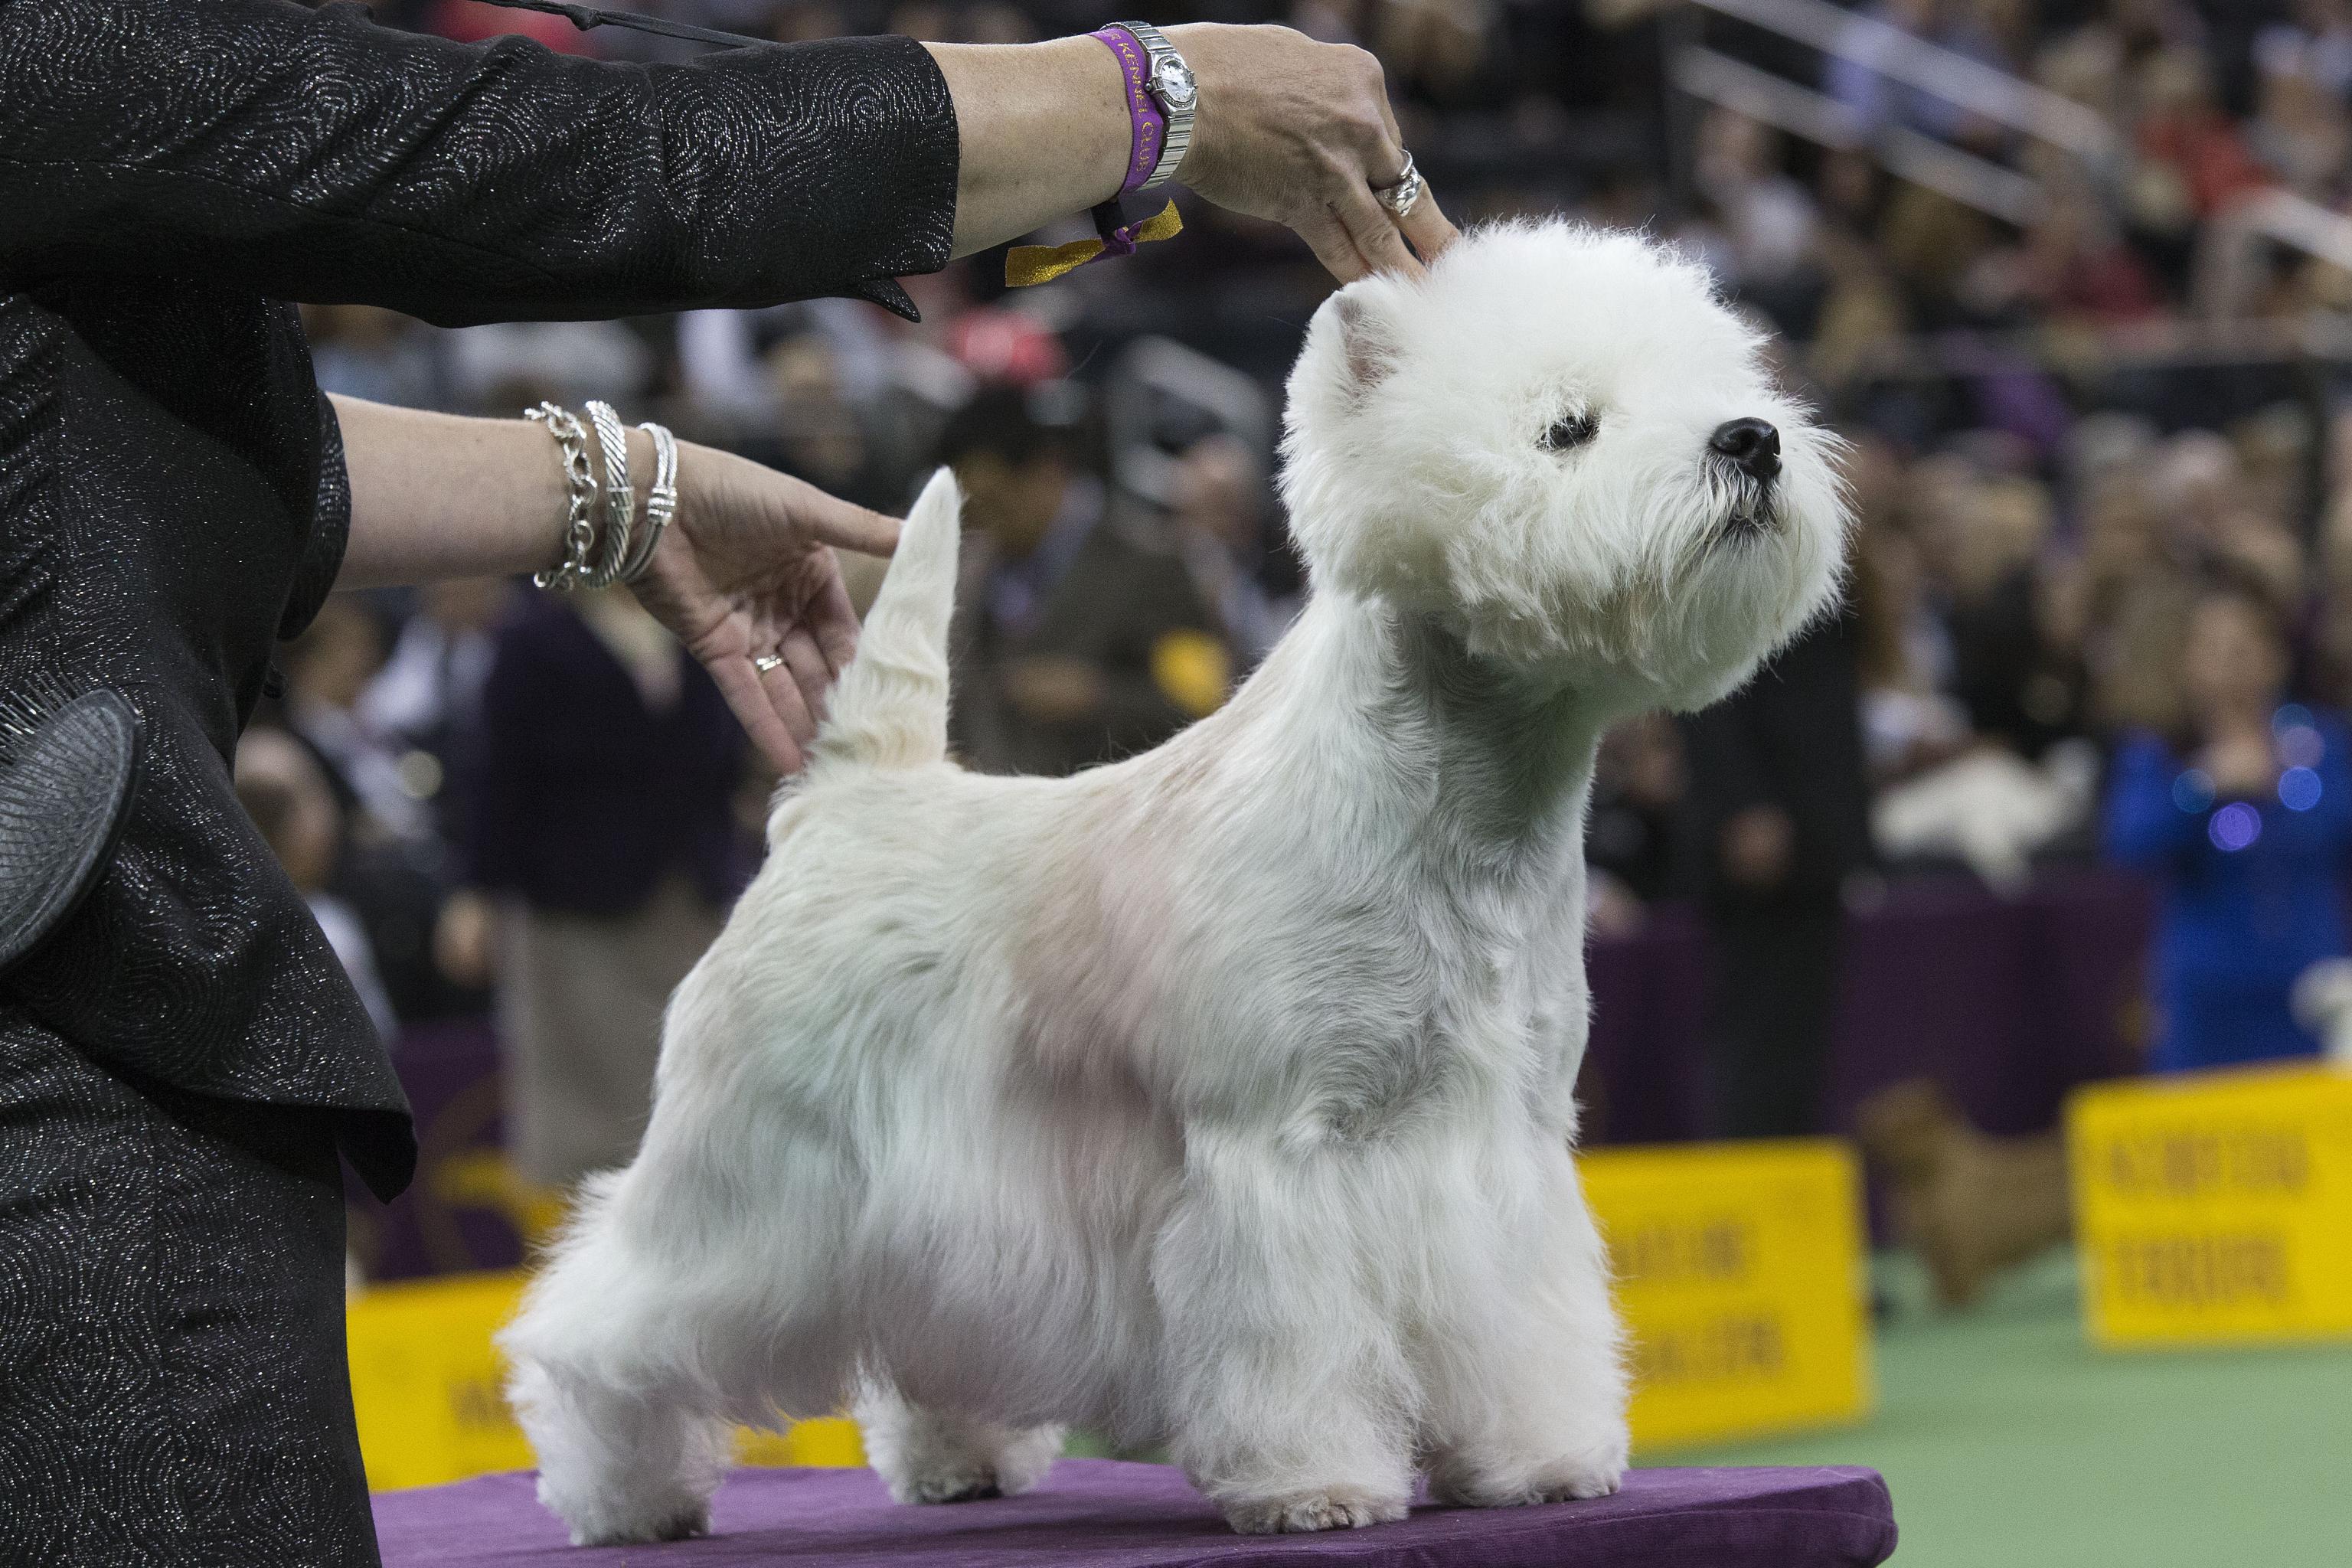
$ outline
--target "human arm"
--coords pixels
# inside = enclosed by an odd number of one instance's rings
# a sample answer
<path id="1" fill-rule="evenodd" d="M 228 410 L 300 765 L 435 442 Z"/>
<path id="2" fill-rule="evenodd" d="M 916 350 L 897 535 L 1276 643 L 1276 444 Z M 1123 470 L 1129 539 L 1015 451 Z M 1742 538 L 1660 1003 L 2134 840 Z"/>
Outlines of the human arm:
<path id="1" fill-rule="evenodd" d="M 892 280 L 1102 201 L 1117 188 L 1129 128 L 1111 52 L 1086 37 L 1007 47 L 924 46 L 888 37 L 719 51 L 680 65 L 636 65 L 560 56 L 517 38 L 469 46 L 378 26 L 351 5 L 312 12 L 282 0 L 0 0 L 0 268 L 23 279 L 105 272 L 163 273 L 281 299 L 375 303 L 448 325 L 491 320 L 579 319 L 854 292 L 911 312 Z M 1374 263 L 1412 267 L 1369 185 L 1402 165 L 1376 62 L 1278 27 L 1172 28 L 1202 79 L 1202 106 L 1181 177 L 1214 203 L 1292 224 L 1343 279 Z M 1454 234 L 1427 195 L 1406 230 L 1426 255 Z"/>
<path id="2" fill-rule="evenodd" d="M 1334 276 L 1345 282 L 1373 269 L 1419 271 L 1412 250 L 1433 258 L 1456 237 L 1433 195 L 1426 194 L 1405 219 L 1392 219 L 1372 191 L 1394 181 L 1403 167 L 1403 152 L 1379 61 L 1361 49 L 1319 43 L 1286 27 L 1194 25 L 1168 28 L 1165 36 L 1196 74 L 1200 93 L 1193 143 L 1173 178 L 1218 205 L 1293 227 Z M 1098 41 L 1076 37 L 1027 47 L 929 45 L 955 102 L 961 151 L 953 247 L 958 256 L 1001 242 L 1116 195 L 1129 157 L 1130 132 L 1118 60 Z"/>
<path id="3" fill-rule="evenodd" d="M 682 65 L 632 65 L 560 56 L 514 37 L 469 46 L 378 26 L 351 5 L 314 12 L 278 0 L 0 0 L 0 268 L 16 279 L 137 272 L 295 300 L 373 302 L 441 322 L 597 316 L 852 292 L 895 297 L 894 275 L 936 269 L 947 260 L 957 181 L 956 116 L 939 69 L 912 40 L 876 37 L 718 52 Z"/>
<path id="4" fill-rule="evenodd" d="M 709 671 L 752 739 L 782 773 L 797 772 L 822 713 L 824 692 L 855 650 L 856 624 L 831 547 L 886 555 L 896 546 L 897 523 L 748 459 L 708 447 L 679 444 L 677 513 L 635 593 Z M 556 445 L 541 426 L 519 419 L 479 419 L 404 409 L 334 396 L 351 480 L 352 526 L 336 586 L 349 588 L 538 571 L 561 560 L 567 491 Z M 651 438 L 632 430 L 628 468 L 642 502 L 655 468 Z M 763 672 L 752 661 L 772 653 L 785 662 Z"/>

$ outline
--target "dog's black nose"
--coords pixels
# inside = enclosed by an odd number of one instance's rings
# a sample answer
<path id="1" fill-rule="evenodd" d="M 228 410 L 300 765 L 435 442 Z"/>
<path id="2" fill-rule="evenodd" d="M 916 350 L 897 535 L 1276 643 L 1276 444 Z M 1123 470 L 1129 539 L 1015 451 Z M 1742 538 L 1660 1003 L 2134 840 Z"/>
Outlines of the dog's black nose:
<path id="1" fill-rule="evenodd" d="M 1764 420 L 1749 417 L 1731 421 L 1720 426 L 1712 436 L 1709 447 L 1759 480 L 1769 480 L 1779 473 L 1780 467 L 1780 437 L 1776 427 Z"/>

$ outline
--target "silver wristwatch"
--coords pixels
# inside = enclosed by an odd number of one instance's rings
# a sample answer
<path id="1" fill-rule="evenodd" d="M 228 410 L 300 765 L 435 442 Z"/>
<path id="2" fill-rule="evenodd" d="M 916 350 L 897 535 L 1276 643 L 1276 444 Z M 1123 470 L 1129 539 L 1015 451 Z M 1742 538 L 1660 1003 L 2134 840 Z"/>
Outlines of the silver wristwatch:
<path id="1" fill-rule="evenodd" d="M 1165 118 L 1166 131 L 1161 156 L 1150 176 L 1136 189 L 1148 191 L 1170 180 L 1181 163 L 1191 143 L 1198 89 L 1192 73 L 1180 54 L 1153 26 L 1139 22 L 1122 22 L 1117 25 L 1132 34 L 1149 56 L 1149 70 L 1145 85 Z"/>

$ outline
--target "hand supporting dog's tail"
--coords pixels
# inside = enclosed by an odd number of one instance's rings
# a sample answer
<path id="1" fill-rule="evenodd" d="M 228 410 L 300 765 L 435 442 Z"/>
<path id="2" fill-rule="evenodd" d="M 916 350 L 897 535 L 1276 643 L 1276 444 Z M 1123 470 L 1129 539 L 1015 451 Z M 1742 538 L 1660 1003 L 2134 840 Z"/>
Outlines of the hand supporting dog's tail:
<path id="1" fill-rule="evenodd" d="M 841 678 L 815 745 L 818 760 L 888 768 L 911 768 L 942 761 L 946 756 L 949 684 L 947 648 L 958 576 L 961 495 L 951 472 L 943 467 L 927 486 L 908 517 L 885 581 L 864 625 L 856 655 Z"/>

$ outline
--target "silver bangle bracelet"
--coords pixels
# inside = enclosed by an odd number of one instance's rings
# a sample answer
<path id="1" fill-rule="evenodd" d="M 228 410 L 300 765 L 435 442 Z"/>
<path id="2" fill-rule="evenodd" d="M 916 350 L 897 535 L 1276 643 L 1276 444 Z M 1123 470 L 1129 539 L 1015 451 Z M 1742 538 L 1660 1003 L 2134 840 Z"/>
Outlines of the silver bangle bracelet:
<path id="1" fill-rule="evenodd" d="M 597 487 L 586 454 L 586 434 L 576 416 L 551 401 L 526 411 L 525 418 L 544 424 L 559 447 L 567 486 L 567 511 L 564 535 L 565 557 L 559 564 L 535 573 L 532 580 L 538 587 L 569 589 L 578 584 L 591 567 L 595 543 L 593 510 Z"/>
<path id="2" fill-rule="evenodd" d="M 647 571 L 663 533 L 676 514 L 677 504 L 678 448 L 672 432 L 660 424 L 647 423 L 637 426 L 653 439 L 656 451 L 656 472 L 646 507 L 646 526 L 643 538 L 623 570 L 620 580 L 626 584 L 635 584 Z"/>
<path id="3" fill-rule="evenodd" d="M 595 567 L 584 580 L 585 587 L 604 588 L 618 579 L 628 554 L 635 513 L 635 494 L 628 468 L 626 431 L 611 404 L 592 399 L 584 405 L 594 426 L 603 458 L 605 479 L 604 524 L 602 549 Z"/>

